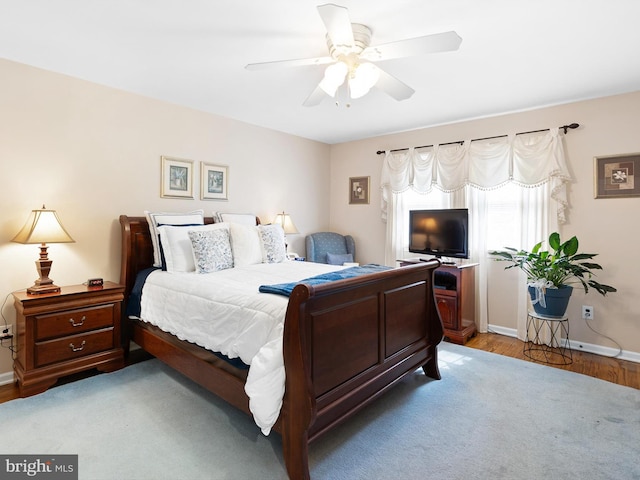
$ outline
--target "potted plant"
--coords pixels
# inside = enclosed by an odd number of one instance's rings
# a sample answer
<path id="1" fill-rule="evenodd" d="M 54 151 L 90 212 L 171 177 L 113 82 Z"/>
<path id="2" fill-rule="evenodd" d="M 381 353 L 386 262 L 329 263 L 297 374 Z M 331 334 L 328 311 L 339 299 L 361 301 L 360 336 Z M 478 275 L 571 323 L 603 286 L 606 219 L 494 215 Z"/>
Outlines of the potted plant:
<path id="1" fill-rule="evenodd" d="M 569 283 L 581 283 L 586 294 L 590 287 L 594 289 L 604 296 L 609 292 L 617 292 L 616 288 L 606 284 L 602 284 L 593 279 L 595 275 L 592 270 L 602 270 L 601 265 L 589 261 L 598 254 L 578 253 L 579 242 L 576 235 L 562 243 L 559 233 L 555 232 L 549 236 L 548 243 L 550 250 L 542 250 L 542 242 L 537 243 L 530 252 L 508 247 L 502 251 L 495 251 L 489 252 L 499 261 L 511 262 L 505 269 L 517 267 L 524 271 L 527 276 L 528 287 L 534 309 L 538 314 L 555 317 L 564 317 L 573 288 Z"/>

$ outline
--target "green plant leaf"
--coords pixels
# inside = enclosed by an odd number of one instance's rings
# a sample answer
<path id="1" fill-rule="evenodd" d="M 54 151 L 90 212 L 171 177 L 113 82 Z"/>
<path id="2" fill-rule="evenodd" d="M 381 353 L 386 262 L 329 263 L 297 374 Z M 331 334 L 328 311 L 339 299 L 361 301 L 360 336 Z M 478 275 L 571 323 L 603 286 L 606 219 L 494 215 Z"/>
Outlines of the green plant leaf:
<path id="1" fill-rule="evenodd" d="M 553 232 L 549 237 L 549 245 L 553 250 L 558 251 L 560 248 L 561 243 L 560 242 L 560 237 L 559 233 L 555 232 Z"/>
<path id="2" fill-rule="evenodd" d="M 599 264 L 587 262 L 584 262 L 580 264 L 583 268 L 588 269 L 593 269 L 602 270 L 602 268 Z"/>
<path id="3" fill-rule="evenodd" d="M 577 254 L 572 257 L 572 260 L 575 261 L 590 259 L 598 255 L 596 254 L 587 254 L 583 253 L 581 254 Z"/>
<path id="4" fill-rule="evenodd" d="M 576 254 L 577 253 L 579 244 L 576 236 L 574 236 L 566 242 L 565 243 L 562 250 L 564 254 L 568 256 L 572 256 Z"/>

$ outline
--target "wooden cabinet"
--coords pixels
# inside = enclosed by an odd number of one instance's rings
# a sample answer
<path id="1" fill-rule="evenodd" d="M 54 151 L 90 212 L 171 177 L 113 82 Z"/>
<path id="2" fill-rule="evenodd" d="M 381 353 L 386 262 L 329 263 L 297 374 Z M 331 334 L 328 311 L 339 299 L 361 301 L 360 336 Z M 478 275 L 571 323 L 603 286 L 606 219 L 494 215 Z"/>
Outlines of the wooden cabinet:
<path id="1" fill-rule="evenodd" d="M 457 265 L 441 265 L 434 273 L 434 291 L 436 303 L 443 323 L 445 338 L 454 343 L 463 344 L 476 333 L 475 314 L 475 268 L 478 264 L 470 263 Z M 400 260 L 401 267 L 419 262 L 419 258 Z"/>
<path id="2" fill-rule="evenodd" d="M 16 312 L 17 354 L 13 364 L 21 396 L 27 396 L 42 392 L 52 385 L 61 377 L 93 368 L 103 371 L 112 371 L 124 367 L 124 352 L 122 347 L 120 321 L 124 287 L 111 282 L 105 282 L 103 287 L 88 288 L 84 285 L 62 287 L 60 293 L 30 295 L 23 291 L 13 293 Z"/>

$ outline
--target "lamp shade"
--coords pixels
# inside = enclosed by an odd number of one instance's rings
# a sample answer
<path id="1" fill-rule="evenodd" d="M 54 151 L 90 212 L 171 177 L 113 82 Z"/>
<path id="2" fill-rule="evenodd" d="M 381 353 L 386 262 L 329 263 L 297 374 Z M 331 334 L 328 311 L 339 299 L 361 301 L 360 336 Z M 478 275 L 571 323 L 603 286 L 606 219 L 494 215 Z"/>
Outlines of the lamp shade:
<path id="1" fill-rule="evenodd" d="M 32 210 L 24 226 L 12 240 L 14 242 L 25 244 L 52 243 L 71 243 L 75 242 L 64 228 L 59 219 L 55 210 L 47 210 L 44 205 L 42 209 Z"/>
<path id="2" fill-rule="evenodd" d="M 273 223 L 281 225 L 283 229 L 285 234 L 297 234 L 299 233 L 289 214 L 284 212 L 277 214 L 275 219 Z"/>

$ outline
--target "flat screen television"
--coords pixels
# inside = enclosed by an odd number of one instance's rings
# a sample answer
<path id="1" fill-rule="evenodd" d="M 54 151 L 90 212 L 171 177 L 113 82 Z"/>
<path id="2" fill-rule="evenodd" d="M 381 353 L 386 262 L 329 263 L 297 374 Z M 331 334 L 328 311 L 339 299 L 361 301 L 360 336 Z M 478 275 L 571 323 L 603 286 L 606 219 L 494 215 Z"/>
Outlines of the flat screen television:
<path id="1" fill-rule="evenodd" d="M 469 258 L 468 233 L 468 209 L 442 209 L 438 210 L 410 210 L 409 215 L 409 252 L 431 255 L 438 257 Z"/>

